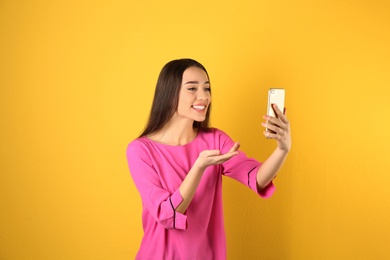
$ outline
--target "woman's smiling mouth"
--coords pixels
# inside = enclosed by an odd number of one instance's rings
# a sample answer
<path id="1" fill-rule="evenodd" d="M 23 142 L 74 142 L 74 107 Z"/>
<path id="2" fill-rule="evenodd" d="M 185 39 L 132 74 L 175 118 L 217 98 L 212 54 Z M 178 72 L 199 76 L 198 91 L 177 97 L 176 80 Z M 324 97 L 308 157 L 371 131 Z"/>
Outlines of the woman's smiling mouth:
<path id="1" fill-rule="evenodd" d="M 192 106 L 195 110 L 200 111 L 204 111 L 206 107 L 205 105 L 194 105 Z"/>

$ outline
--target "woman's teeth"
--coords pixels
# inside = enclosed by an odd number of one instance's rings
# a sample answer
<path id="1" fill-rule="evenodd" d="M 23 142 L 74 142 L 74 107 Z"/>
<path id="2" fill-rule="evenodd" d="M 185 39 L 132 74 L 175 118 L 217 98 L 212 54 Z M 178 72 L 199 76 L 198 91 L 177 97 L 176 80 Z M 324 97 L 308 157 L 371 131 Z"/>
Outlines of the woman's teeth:
<path id="1" fill-rule="evenodd" d="M 205 108 L 205 106 L 193 106 L 194 109 L 200 110 L 204 110 Z"/>

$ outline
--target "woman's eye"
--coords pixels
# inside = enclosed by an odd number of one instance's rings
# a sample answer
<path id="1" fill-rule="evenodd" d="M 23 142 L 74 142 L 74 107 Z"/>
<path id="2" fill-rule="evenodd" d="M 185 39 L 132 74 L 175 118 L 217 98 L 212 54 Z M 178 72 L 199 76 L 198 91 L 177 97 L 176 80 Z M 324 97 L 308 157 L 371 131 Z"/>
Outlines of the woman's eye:
<path id="1" fill-rule="evenodd" d="M 204 89 L 206 90 L 204 91 L 211 92 L 211 88 L 209 87 Z"/>
<path id="2" fill-rule="evenodd" d="M 187 89 L 191 91 L 196 91 L 196 88 L 195 87 L 191 87 Z"/>

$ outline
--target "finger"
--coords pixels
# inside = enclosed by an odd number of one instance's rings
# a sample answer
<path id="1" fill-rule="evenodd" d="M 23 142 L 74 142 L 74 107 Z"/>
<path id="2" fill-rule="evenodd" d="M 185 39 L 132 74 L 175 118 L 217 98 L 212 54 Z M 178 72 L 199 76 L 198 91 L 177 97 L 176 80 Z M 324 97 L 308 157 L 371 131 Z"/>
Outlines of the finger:
<path id="1" fill-rule="evenodd" d="M 237 151 L 239 149 L 240 145 L 238 142 L 236 142 L 229 151 L 228 153 L 231 153 Z"/>
<path id="2" fill-rule="evenodd" d="M 264 116 L 265 121 L 266 119 L 266 124 L 274 125 L 279 127 L 285 130 L 289 129 L 288 128 L 288 120 L 285 118 L 287 122 L 283 122 L 282 119 L 283 118 L 277 118 L 268 116 Z"/>
<path id="3" fill-rule="evenodd" d="M 272 124 L 267 123 L 262 126 L 266 127 L 268 133 L 269 132 L 273 134 L 283 135 L 284 134 L 284 130 L 280 127 L 276 125 L 272 125 Z"/>
<path id="4" fill-rule="evenodd" d="M 268 131 L 264 131 L 263 133 L 267 139 L 272 139 L 275 134 L 272 133 Z"/>
<path id="5" fill-rule="evenodd" d="M 278 115 L 283 114 L 280 109 L 277 105 L 278 104 L 273 103 L 272 106 L 273 109 L 275 113 L 275 115 L 280 116 Z"/>
<path id="6" fill-rule="evenodd" d="M 205 157 L 216 156 L 220 155 L 220 151 L 218 150 L 204 150 L 206 151 L 203 151 L 202 150 L 201 155 Z"/>
<path id="7" fill-rule="evenodd" d="M 276 113 L 278 118 L 284 123 L 287 123 L 288 121 L 284 113 L 282 113 L 282 112 L 276 104 L 273 104 L 273 108 L 275 112 Z M 285 107 L 284 110 L 285 112 Z"/>
<path id="8" fill-rule="evenodd" d="M 263 122 L 262 125 L 264 127 L 269 131 L 274 131 L 280 133 L 280 131 L 287 131 L 287 126 L 282 122 L 279 119 L 273 118 L 270 119 L 266 121 L 268 122 Z"/>
<path id="9" fill-rule="evenodd" d="M 225 154 L 221 155 L 211 156 L 206 159 L 208 159 L 208 163 L 206 164 L 211 165 L 215 165 L 223 163 L 228 160 L 235 155 L 232 154 Z"/>
<path id="10" fill-rule="evenodd" d="M 227 161 L 239 153 L 235 152 L 231 152 L 233 153 L 227 153 L 222 155 L 214 156 L 213 159 L 217 164 L 222 163 L 226 161 Z"/>
<path id="11" fill-rule="evenodd" d="M 263 133 L 267 139 L 272 139 L 279 140 L 279 142 L 282 138 L 282 136 L 281 135 L 277 133 L 273 133 L 268 131 L 264 131 Z"/>

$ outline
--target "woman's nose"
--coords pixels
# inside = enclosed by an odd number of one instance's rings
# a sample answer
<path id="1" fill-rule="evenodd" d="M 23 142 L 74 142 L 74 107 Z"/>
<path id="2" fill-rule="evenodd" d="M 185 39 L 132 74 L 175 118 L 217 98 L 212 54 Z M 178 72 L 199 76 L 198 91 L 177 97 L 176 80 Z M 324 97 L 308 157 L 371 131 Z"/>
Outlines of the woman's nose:
<path id="1" fill-rule="evenodd" d="M 197 97 L 198 100 L 202 100 L 209 99 L 210 95 L 208 91 L 202 90 L 204 91 L 199 91 Z"/>

